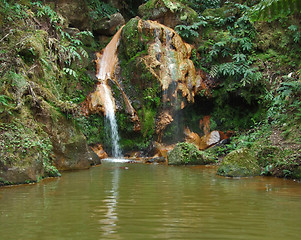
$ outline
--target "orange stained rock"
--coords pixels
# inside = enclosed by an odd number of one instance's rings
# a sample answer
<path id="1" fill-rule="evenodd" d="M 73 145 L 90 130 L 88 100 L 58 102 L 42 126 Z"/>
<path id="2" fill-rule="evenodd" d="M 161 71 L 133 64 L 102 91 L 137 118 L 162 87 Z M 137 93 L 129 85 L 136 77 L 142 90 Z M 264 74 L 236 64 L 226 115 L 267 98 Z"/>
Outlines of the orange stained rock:
<path id="1" fill-rule="evenodd" d="M 192 48 L 192 46 L 184 42 L 180 36 L 172 29 L 157 22 L 148 20 L 148 21 L 139 20 L 138 27 L 138 31 L 151 38 L 152 39 L 148 44 L 148 54 L 140 59 L 145 65 L 148 70 L 161 84 L 162 89 L 165 93 L 171 85 L 176 87 L 176 92 L 172 91 L 169 91 L 170 95 L 164 98 L 162 102 L 169 101 L 171 105 L 175 103 L 171 100 L 177 96 L 177 91 L 181 92 L 183 98 L 187 98 L 187 102 L 193 102 L 195 94 L 198 91 L 201 84 L 201 77 L 196 72 L 194 65 L 190 59 Z"/>
<path id="2" fill-rule="evenodd" d="M 101 144 L 97 144 L 95 145 L 90 147 L 97 155 L 100 159 L 103 159 L 108 157 L 107 153 L 105 152 Z"/>
<path id="3" fill-rule="evenodd" d="M 210 115 L 206 116 L 204 116 L 203 119 L 200 119 L 200 123 L 199 124 L 201 130 L 203 127 L 203 131 L 205 135 L 209 134 L 210 132 Z"/>
<path id="4" fill-rule="evenodd" d="M 169 145 L 165 145 L 158 142 L 155 142 L 156 153 L 155 157 L 165 157 L 163 158 L 167 159 L 167 156 L 168 152 L 172 150 L 175 146 L 175 144 Z"/>
<path id="5" fill-rule="evenodd" d="M 156 133 L 158 136 L 158 142 L 162 142 L 163 133 L 164 129 L 175 119 L 173 119 L 171 114 L 167 111 L 162 111 L 157 119 L 156 124 Z"/>
<path id="6" fill-rule="evenodd" d="M 207 149 L 208 148 L 214 145 L 223 139 L 221 139 L 219 131 L 213 131 L 201 137 L 196 133 L 192 132 L 187 128 L 186 127 L 184 132 L 186 136 L 186 141 L 191 143 L 195 145 L 201 150 Z"/>

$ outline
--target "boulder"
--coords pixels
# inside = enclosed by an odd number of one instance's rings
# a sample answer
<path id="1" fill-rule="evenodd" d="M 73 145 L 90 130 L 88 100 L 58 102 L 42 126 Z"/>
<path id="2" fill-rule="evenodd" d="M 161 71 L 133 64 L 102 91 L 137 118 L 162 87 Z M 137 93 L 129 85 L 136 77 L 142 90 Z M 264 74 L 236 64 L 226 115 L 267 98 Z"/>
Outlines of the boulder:
<path id="1" fill-rule="evenodd" d="M 51 141 L 53 146 L 53 150 L 55 157 L 54 161 L 55 165 L 58 170 L 67 170 L 86 169 L 95 164 L 99 163 L 99 159 L 97 155 L 88 147 L 85 136 L 83 134 L 79 129 L 75 128 L 72 122 L 68 121 L 64 115 L 57 112 L 52 112 L 52 114 L 55 114 L 55 117 L 48 114 L 42 114 L 36 113 L 35 115 L 37 120 L 44 125 L 43 129 L 48 135 Z M 47 103 L 43 101 L 41 104 L 43 104 L 42 111 L 45 112 L 49 111 L 54 111 L 51 106 Z"/>
<path id="2" fill-rule="evenodd" d="M 125 21 L 123 17 L 120 13 L 116 13 L 108 17 L 100 19 L 97 21 L 93 23 L 93 31 L 94 35 L 100 35 L 113 36 L 121 26 L 125 24 Z"/>
<path id="3" fill-rule="evenodd" d="M 186 141 L 190 143 L 192 143 L 197 146 L 200 150 L 204 150 L 218 143 L 222 140 L 221 136 L 221 132 L 216 130 L 209 133 L 201 137 L 196 133 L 192 132 L 187 128 L 186 128 L 184 132 L 186 136 Z"/>
<path id="4" fill-rule="evenodd" d="M 172 1 L 168 0 L 164 1 L 160 0 L 151 0 L 143 4 L 138 9 L 139 16 L 145 18 L 143 19 L 148 19 L 158 21 L 158 22 L 167 26 L 173 28 L 178 25 L 182 24 L 186 25 L 190 25 L 197 21 L 198 15 L 193 9 L 184 4 L 179 1 Z"/>
<path id="5" fill-rule="evenodd" d="M 190 143 L 182 142 L 183 143 L 178 143 L 174 148 L 174 149 L 169 152 L 168 153 L 168 164 L 171 165 L 201 165 L 208 164 L 213 162 L 213 160 L 204 155 L 205 154 L 200 151 L 199 151 L 195 145 Z"/>
<path id="6" fill-rule="evenodd" d="M 261 171 L 261 169 L 256 158 L 251 150 L 246 148 L 242 148 L 231 152 L 224 158 L 219 167 L 217 173 L 219 175 L 233 177 L 245 177 L 256 176 L 260 175 Z"/>
<path id="7" fill-rule="evenodd" d="M 101 159 L 107 158 L 108 156 L 108 155 L 104 150 L 102 145 L 100 144 L 96 144 L 92 146 L 90 146 L 90 147 L 97 156 Z"/>
<path id="8" fill-rule="evenodd" d="M 64 17 L 68 20 L 68 24 L 70 27 L 74 27 L 79 29 L 82 30 L 86 30 L 90 25 L 88 13 L 88 9 L 87 5 L 85 1 L 77 0 L 63 0 L 57 1 L 51 0 L 47 0 L 47 2 L 55 4 L 57 11 Z"/>

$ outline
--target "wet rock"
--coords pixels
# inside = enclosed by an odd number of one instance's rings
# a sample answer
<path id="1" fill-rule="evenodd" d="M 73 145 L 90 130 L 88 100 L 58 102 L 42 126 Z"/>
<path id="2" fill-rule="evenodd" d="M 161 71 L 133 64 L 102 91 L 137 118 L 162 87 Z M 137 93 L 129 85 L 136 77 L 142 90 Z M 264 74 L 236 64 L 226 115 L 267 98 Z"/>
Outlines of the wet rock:
<path id="1" fill-rule="evenodd" d="M 173 148 L 174 150 L 175 145 L 167 145 L 157 142 L 155 142 L 155 145 L 156 153 L 152 156 L 157 157 L 164 157 L 167 161 L 168 152 L 170 152 Z"/>
<path id="2" fill-rule="evenodd" d="M 44 176 L 44 170 L 42 164 L 42 162 L 38 163 L 37 158 L 33 160 L 33 164 L 28 164 L 21 166 L 12 166 L 6 169 L 0 168 L 0 186 L 6 184 L 19 184 L 27 182 L 34 182 L 38 181 L 39 178 Z"/>
<path id="3" fill-rule="evenodd" d="M 258 163 L 257 159 L 251 151 L 250 149 L 244 148 L 243 149 L 239 149 L 229 153 L 223 160 L 218 169 L 217 174 L 219 175 L 233 177 L 243 177 L 256 176 L 260 175 L 261 171 L 261 169 Z"/>
<path id="4" fill-rule="evenodd" d="M 108 157 L 108 155 L 104 150 L 102 145 L 100 144 L 96 144 L 92 146 L 89 147 L 93 150 L 93 152 L 100 158 L 98 159 L 103 159 Z M 100 164 L 100 160 L 99 162 L 96 163 L 99 164 Z"/>
<path id="5" fill-rule="evenodd" d="M 166 158 L 164 157 L 155 157 L 153 158 L 148 159 L 144 162 L 147 163 L 166 163 Z"/>
<path id="6" fill-rule="evenodd" d="M 93 31 L 95 35 L 102 35 L 113 36 L 121 26 L 125 24 L 125 21 L 123 17 L 120 13 L 116 13 L 106 18 L 101 19 L 93 23 Z"/>
<path id="7" fill-rule="evenodd" d="M 184 134 L 185 132 L 186 137 L 186 141 L 194 144 L 201 150 L 207 149 L 208 148 L 216 144 L 221 141 L 221 136 L 219 131 L 213 131 L 201 137 L 196 133 L 192 132 L 187 128 L 186 127 Z"/>
<path id="8" fill-rule="evenodd" d="M 128 67 L 138 66 L 140 69 L 132 69 L 130 78 L 129 79 L 133 84 L 137 85 L 138 81 L 140 86 L 144 87 L 148 87 L 150 80 L 155 80 L 160 83 L 161 88 L 163 92 L 162 101 L 168 103 L 173 106 L 177 102 L 182 105 L 181 100 L 183 100 L 184 107 L 187 102 L 193 102 L 195 94 L 201 90 L 202 84 L 202 79 L 197 73 L 191 60 L 189 59 L 192 49 L 190 45 L 185 43 L 177 33 L 172 29 L 156 22 L 152 21 L 144 21 L 137 18 L 132 18 L 125 26 L 122 31 L 119 52 L 120 60 L 132 62 Z M 175 101 L 179 96 L 184 99 L 178 99 L 179 101 Z"/>
<path id="9" fill-rule="evenodd" d="M 170 113 L 166 111 L 163 112 L 162 111 L 156 121 L 156 133 L 158 136 L 158 142 L 160 142 L 162 141 L 163 133 L 164 129 L 173 121 L 173 119 Z"/>
<path id="10" fill-rule="evenodd" d="M 177 25 L 182 24 L 191 24 L 197 20 L 198 15 L 194 10 L 183 4 L 178 1 L 174 1 L 166 0 L 168 1 L 155 0 L 151 0 L 144 4 L 139 7 L 138 10 L 139 16 L 147 19 L 154 20 L 169 27 L 173 28 Z"/>
<path id="11" fill-rule="evenodd" d="M 118 50 L 119 62 L 122 70 L 119 78 L 126 94 L 131 102 L 135 103 L 136 109 L 142 109 L 143 113 L 139 116 L 141 124 L 141 131 L 144 136 L 155 133 L 158 136 L 157 141 L 162 141 L 163 132 L 172 121 L 176 109 L 182 109 L 189 103 L 194 102 L 194 96 L 202 90 L 202 80 L 196 71 L 194 66 L 190 58 L 192 47 L 184 42 L 178 34 L 174 30 L 155 21 L 145 21 L 138 18 L 132 18 L 124 27 L 121 34 L 120 44 Z M 159 110 L 160 105 L 164 107 Z"/>
<path id="12" fill-rule="evenodd" d="M 139 158 L 143 157 L 143 155 L 142 151 L 129 151 L 131 152 L 126 152 L 128 153 L 124 154 L 124 158 L 125 157 L 133 159 Z"/>
<path id="13" fill-rule="evenodd" d="M 173 150 L 171 150 L 168 154 L 168 164 L 171 165 L 197 165 L 201 165 L 208 164 L 213 162 L 213 160 L 207 157 L 200 151 L 197 148 L 194 144 L 188 143 L 182 142 L 184 143 L 179 143 L 175 146 Z"/>

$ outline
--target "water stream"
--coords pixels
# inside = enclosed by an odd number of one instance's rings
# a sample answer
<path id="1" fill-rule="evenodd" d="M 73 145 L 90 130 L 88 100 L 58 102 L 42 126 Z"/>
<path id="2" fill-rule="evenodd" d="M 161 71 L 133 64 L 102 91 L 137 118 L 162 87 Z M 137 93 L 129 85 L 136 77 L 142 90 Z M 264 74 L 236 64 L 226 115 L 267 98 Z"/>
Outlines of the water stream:
<path id="1" fill-rule="evenodd" d="M 111 97 L 110 91 L 105 83 L 102 83 L 103 85 L 105 96 L 104 95 L 106 105 L 105 106 L 105 115 L 109 122 L 110 128 L 112 148 L 112 156 L 117 158 L 122 156 L 121 150 L 119 144 L 119 140 L 118 127 L 115 115 L 115 109 L 114 104 Z"/>
<path id="2" fill-rule="evenodd" d="M 95 240 L 120 239 L 129 240 L 169 239 L 220 240 L 293 240 L 300 239 L 301 233 L 301 184 L 289 180 L 261 177 L 238 179 L 232 179 L 216 176 L 215 169 L 202 166 L 179 167 L 126 163 L 114 163 L 105 160 L 102 165 L 85 171 L 69 172 L 63 173 L 61 178 L 43 180 L 39 184 L 0 188 L 0 233 L 1 239 L 10 240 Z"/>
<path id="3" fill-rule="evenodd" d="M 122 28 L 121 27 L 117 33 L 114 36 L 110 42 L 103 51 L 101 57 L 100 61 L 98 61 L 97 72 L 96 76 L 100 82 L 100 86 L 97 88 L 99 91 L 103 90 L 102 92 L 103 96 L 102 96 L 105 112 L 105 116 L 108 120 L 110 128 L 110 135 L 112 146 L 112 156 L 117 158 L 122 156 L 121 150 L 119 144 L 119 140 L 120 140 L 118 132 L 118 127 L 115 115 L 115 108 L 116 110 L 115 102 L 111 90 L 108 86 L 108 80 L 112 80 L 112 76 L 114 72 L 115 66 L 118 60 L 117 53 L 117 48 L 119 44 L 119 40 Z"/>

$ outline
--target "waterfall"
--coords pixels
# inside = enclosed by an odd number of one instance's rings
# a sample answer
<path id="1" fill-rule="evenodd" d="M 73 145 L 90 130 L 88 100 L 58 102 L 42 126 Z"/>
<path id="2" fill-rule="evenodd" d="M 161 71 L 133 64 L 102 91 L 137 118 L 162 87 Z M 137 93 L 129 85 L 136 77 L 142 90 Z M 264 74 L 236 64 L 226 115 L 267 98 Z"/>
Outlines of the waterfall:
<path id="1" fill-rule="evenodd" d="M 119 40 L 122 28 L 121 27 L 117 33 L 114 36 L 110 42 L 103 51 L 101 55 L 100 53 L 97 60 L 97 72 L 96 76 L 100 83 L 98 89 L 101 93 L 103 101 L 105 116 L 109 122 L 112 147 L 112 156 L 115 157 L 122 157 L 122 156 L 119 144 L 119 140 L 120 140 L 118 132 L 118 127 L 115 115 L 115 102 L 110 88 L 108 85 L 108 81 L 109 79 L 113 80 L 112 77 L 116 64 L 118 60 L 117 55 L 117 48 L 119 44 Z"/>
<path id="2" fill-rule="evenodd" d="M 103 84 L 105 103 L 105 116 L 108 120 L 110 125 L 110 131 L 112 146 L 112 156 L 115 157 L 120 157 L 122 156 L 119 144 L 119 140 L 118 127 L 117 122 L 115 116 L 115 105 L 111 97 L 112 97 L 111 92 L 105 82 L 101 83 Z"/>

